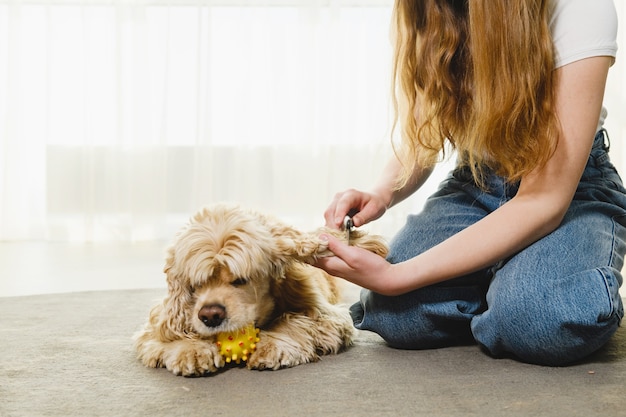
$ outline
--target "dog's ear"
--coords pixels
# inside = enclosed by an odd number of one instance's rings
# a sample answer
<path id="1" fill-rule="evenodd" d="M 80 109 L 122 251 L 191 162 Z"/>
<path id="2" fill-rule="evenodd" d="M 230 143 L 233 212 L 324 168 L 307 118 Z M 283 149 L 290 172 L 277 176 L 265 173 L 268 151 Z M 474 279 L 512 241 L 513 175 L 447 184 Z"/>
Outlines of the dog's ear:
<path id="1" fill-rule="evenodd" d="M 167 278 L 168 294 L 163 302 L 162 315 L 160 326 L 162 338 L 168 340 L 175 340 L 185 336 L 190 330 L 188 314 L 191 312 L 192 288 L 189 281 L 182 272 L 175 267 L 175 256 L 173 248 L 169 248 L 164 269 Z"/>

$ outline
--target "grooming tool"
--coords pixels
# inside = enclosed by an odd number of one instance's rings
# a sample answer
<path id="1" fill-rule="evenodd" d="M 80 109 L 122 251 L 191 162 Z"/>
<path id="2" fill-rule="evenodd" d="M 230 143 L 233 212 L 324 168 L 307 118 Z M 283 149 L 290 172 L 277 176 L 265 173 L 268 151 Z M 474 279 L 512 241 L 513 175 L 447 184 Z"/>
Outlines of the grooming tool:
<path id="1" fill-rule="evenodd" d="M 350 245 L 350 238 L 351 230 L 353 229 L 354 225 L 352 218 L 349 216 L 345 216 L 343 223 L 343 226 L 346 232 L 346 240 L 348 245 Z"/>

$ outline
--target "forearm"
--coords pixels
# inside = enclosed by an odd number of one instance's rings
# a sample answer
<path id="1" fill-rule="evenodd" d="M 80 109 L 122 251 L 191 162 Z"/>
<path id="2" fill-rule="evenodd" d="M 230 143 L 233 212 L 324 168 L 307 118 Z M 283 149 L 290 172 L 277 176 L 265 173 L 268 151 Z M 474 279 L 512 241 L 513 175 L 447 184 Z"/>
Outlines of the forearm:
<path id="1" fill-rule="evenodd" d="M 379 292 L 389 295 L 399 294 L 458 277 L 489 267 L 521 250 L 557 228 L 563 217 L 563 204 L 547 200 L 552 206 L 544 202 L 522 197 L 510 201 L 480 221 L 467 228 L 427 251 L 407 261 L 391 266 L 388 279 L 380 282 Z"/>
<path id="2" fill-rule="evenodd" d="M 398 159 L 394 156 L 388 162 L 379 180 L 373 188 L 372 193 L 379 195 L 387 202 L 386 207 L 389 208 L 404 200 L 412 194 L 424 184 L 432 172 L 432 168 L 419 168 L 414 170 L 409 180 L 406 185 L 399 189 L 396 187 L 402 166 Z"/>
<path id="3" fill-rule="evenodd" d="M 404 262 L 392 264 L 381 257 L 358 247 L 346 245 L 333 236 L 325 236 L 328 242 L 329 248 L 336 256 L 319 259 L 317 265 L 332 275 L 338 276 L 378 293 L 389 296 L 398 295 L 447 280 L 463 276 L 478 270 L 489 267 L 504 259 L 508 258 L 549 233 L 559 226 L 571 201 L 573 191 L 551 193 L 546 190 L 537 191 L 537 185 L 530 181 L 531 192 L 518 192 L 517 196 L 481 220 L 468 227 L 428 250 Z"/>

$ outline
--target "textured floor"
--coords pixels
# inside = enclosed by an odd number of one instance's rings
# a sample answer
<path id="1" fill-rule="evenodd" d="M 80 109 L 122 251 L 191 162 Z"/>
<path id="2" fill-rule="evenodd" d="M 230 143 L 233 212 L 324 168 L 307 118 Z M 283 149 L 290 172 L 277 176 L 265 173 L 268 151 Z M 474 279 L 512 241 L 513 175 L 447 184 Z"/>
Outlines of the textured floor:
<path id="1" fill-rule="evenodd" d="M 76 247 L 23 244 L 0 244 L 0 416 L 181 416 L 200 415 L 225 416 L 529 416 L 626 416 L 626 332 L 622 328 L 608 346 L 585 362 L 563 368 L 550 368 L 523 364 L 510 359 L 491 359 L 474 346 L 422 351 L 403 351 L 388 348 L 381 339 L 369 332 L 360 332 L 354 346 L 339 355 L 325 357 L 322 361 L 285 370 L 261 372 L 238 368 L 228 369 L 213 376 L 200 378 L 177 377 L 165 370 L 144 368 L 135 358 L 130 337 L 142 324 L 151 305 L 164 294 L 161 270 L 162 247 L 146 245 L 119 247 Z M 162 288 L 129 290 L 134 286 Z M 348 293 L 349 299 L 357 296 L 353 287 Z M 47 294 L 13 296 L 22 292 Z"/>

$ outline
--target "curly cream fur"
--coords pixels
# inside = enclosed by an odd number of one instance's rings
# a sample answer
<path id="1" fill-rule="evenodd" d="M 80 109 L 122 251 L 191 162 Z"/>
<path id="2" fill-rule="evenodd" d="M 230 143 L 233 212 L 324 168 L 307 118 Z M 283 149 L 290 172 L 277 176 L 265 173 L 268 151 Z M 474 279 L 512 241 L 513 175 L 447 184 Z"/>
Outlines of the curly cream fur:
<path id="1" fill-rule="evenodd" d="M 322 232 L 344 237 L 342 232 L 323 228 L 311 233 L 303 233 L 270 216 L 233 205 L 220 204 L 200 210 L 179 233 L 167 253 L 164 271 L 167 277 L 168 293 L 162 302 L 153 307 L 144 328 L 135 335 L 135 347 L 142 362 L 149 367 L 164 367 L 178 375 L 193 376 L 215 372 L 225 364 L 214 343 L 217 333 L 238 329 L 252 322 L 261 329 L 260 342 L 246 364 L 250 369 L 278 369 L 318 360 L 320 355 L 337 353 L 351 344 L 354 333 L 351 319 L 346 309 L 337 305 L 340 295 L 333 277 L 310 265 L 319 257 L 332 254 L 319 236 Z M 387 254 L 387 246 L 381 238 L 356 231 L 351 236 L 351 243 L 383 256 Z M 206 324 L 202 312 L 208 305 L 223 308 L 223 316 L 214 323 Z"/>

